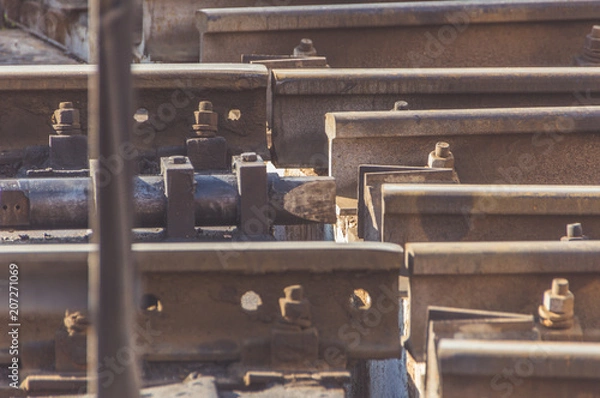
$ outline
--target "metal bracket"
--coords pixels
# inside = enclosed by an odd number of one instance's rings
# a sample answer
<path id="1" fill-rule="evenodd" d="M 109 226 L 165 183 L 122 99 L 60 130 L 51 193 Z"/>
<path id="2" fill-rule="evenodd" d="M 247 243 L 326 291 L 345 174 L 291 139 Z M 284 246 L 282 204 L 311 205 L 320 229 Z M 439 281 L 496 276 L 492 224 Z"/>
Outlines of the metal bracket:
<path id="1" fill-rule="evenodd" d="M 267 175 L 266 166 L 261 157 L 254 153 L 243 153 L 242 155 L 233 159 L 233 167 L 237 176 L 238 190 L 241 198 L 240 205 L 239 227 L 243 236 L 261 236 L 268 235 L 273 222 L 274 217 L 271 213 L 274 211 L 269 207 Z"/>
<path id="2" fill-rule="evenodd" d="M 195 236 L 195 218 L 194 195 L 195 189 L 194 168 L 191 163 L 189 158 L 182 156 L 174 156 L 167 158 L 161 158 L 161 173 L 164 179 L 165 194 L 167 198 L 166 225 L 168 238 L 190 238 Z"/>

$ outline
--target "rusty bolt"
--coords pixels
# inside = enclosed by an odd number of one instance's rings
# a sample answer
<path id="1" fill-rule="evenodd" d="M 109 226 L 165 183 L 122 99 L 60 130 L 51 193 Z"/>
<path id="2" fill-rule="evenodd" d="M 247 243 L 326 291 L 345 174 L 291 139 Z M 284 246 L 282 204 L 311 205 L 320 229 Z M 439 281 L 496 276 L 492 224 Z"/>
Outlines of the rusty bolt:
<path id="1" fill-rule="evenodd" d="M 561 237 L 561 241 L 574 241 L 587 240 L 588 238 L 587 236 L 583 235 L 582 227 L 582 223 L 571 223 L 573 224 L 568 224 L 566 228 L 566 236 Z"/>
<path id="2" fill-rule="evenodd" d="M 67 309 L 65 313 L 64 321 L 64 325 L 70 337 L 76 334 L 85 334 L 90 323 L 89 322 L 85 311 L 77 311 L 71 312 Z"/>
<path id="3" fill-rule="evenodd" d="M 257 161 L 258 157 L 256 153 L 254 152 L 246 152 L 239 155 L 241 156 L 241 160 L 245 162 L 253 162 Z"/>
<path id="4" fill-rule="evenodd" d="M 405 101 L 396 101 L 392 110 L 395 111 L 404 110 L 408 110 L 409 108 L 409 104 Z"/>
<path id="5" fill-rule="evenodd" d="M 61 102 L 58 109 L 55 110 L 52 116 L 53 127 L 56 133 L 60 135 L 64 134 L 67 135 L 72 135 L 81 134 L 80 113 L 78 109 L 75 109 L 72 102 Z"/>
<path id="6" fill-rule="evenodd" d="M 198 110 L 194 112 L 195 124 L 192 126 L 196 136 L 203 137 L 214 137 L 216 134 L 218 126 L 218 114 L 213 111 L 213 104 L 209 101 L 201 101 L 198 106 Z"/>
<path id="7" fill-rule="evenodd" d="M 427 166 L 431 168 L 454 168 L 454 157 L 452 153 L 449 149 L 449 144 L 445 142 L 438 142 L 436 145 L 435 150 L 429 153 Z"/>
<path id="8" fill-rule="evenodd" d="M 300 44 L 294 48 L 293 55 L 299 57 L 317 56 L 317 51 L 314 46 L 312 40 L 307 38 L 303 38 L 302 40 L 301 38 Z"/>
<path id="9" fill-rule="evenodd" d="M 279 299 L 281 315 L 287 323 L 303 327 L 310 327 L 311 323 L 310 302 L 304 297 L 302 285 L 293 285 L 284 288 L 285 297 Z"/>
<path id="10" fill-rule="evenodd" d="M 590 33 L 586 37 L 584 43 L 583 54 L 583 58 L 588 60 L 594 63 L 600 63 L 600 25 L 594 25 Z"/>
<path id="11" fill-rule="evenodd" d="M 177 164 L 183 164 L 187 163 L 187 158 L 184 156 L 171 156 L 169 159 L 170 163 Z"/>
<path id="12" fill-rule="evenodd" d="M 573 324 L 574 310 L 574 295 L 569 289 L 569 284 L 568 279 L 560 278 L 553 279 L 551 289 L 545 291 L 543 297 L 543 303 L 539 308 L 539 313 L 542 324 L 550 328 L 556 328 L 558 329 L 571 327 Z"/>

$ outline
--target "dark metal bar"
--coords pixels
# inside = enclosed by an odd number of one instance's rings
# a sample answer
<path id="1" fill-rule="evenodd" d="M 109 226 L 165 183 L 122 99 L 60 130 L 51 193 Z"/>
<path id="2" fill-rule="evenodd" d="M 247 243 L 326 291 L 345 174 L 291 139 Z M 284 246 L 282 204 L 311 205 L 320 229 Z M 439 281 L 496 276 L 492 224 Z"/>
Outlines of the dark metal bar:
<path id="1" fill-rule="evenodd" d="M 97 392 L 99 398 L 129 398 L 139 396 L 140 384 L 133 338 L 134 300 L 136 273 L 131 251 L 132 203 L 132 169 L 129 164 L 131 159 L 123 155 L 129 144 L 132 108 L 131 88 L 132 0 L 93 0 L 92 7 L 97 16 L 97 49 L 98 75 L 90 91 L 91 103 L 99 105 L 93 112 L 97 118 L 92 130 L 91 157 L 98 159 L 94 181 L 95 185 L 96 215 L 94 235 L 99 244 L 99 249 L 90 256 L 90 306 L 92 310 L 95 334 L 91 340 L 90 348 L 96 343 L 88 361 L 88 372 L 95 377 L 93 393 Z M 113 374 L 111 380 L 100 380 L 103 365 L 107 358 L 117 361 L 121 371 Z M 109 167 L 105 159 L 118 159 L 121 168 Z"/>
<path id="2" fill-rule="evenodd" d="M 0 218 L 0 228 L 47 229 L 88 228 L 88 202 L 91 195 L 88 187 L 90 178 L 41 178 L 36 179 L 0 180 L 0 189 L 3 202 L 12 208 L 20 205 L 20 212 L 14 217 Z M 311 223 L 309 222 L 335 223 L 335 181 L 329 177 L 279 177 L 273 173 L 267 174 L 269 212 L 273 214 L 275 224 L 280 225 Z M 238 194 L 236 176 L 231 174 L 209 175 L 196 174 L 193 204 L 196 226 L 229 226 L 237 224 L 239 213 L 240 194 Z M 141 176 L 133 179 L 134 203 L 132 212 L 134 218 L 133 227 L 161 227 L 166 225 L 167 199 L 165 195 L 164 178 L 159 176 Z"/>

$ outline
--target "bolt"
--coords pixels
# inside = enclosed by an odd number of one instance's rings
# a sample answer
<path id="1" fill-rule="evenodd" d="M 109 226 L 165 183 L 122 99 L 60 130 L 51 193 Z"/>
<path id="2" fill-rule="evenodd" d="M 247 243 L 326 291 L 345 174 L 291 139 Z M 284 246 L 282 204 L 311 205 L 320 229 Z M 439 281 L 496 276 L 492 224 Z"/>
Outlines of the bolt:
<path id="1" fill-rule="evenodd" d="M 279 299 L 280 310 L 283 320 L 287 323 L 305 328 L 311 326 L 311 317 L 310 304 L 308 300 L 304 298 L 302 285 L 293 285 L 284 288 L 285 297 Z"/>
<path id="2" fill-rule="evenodd" d="M 192 127 L 194 131 L 196 136 L 201 137 L 214 137 L 216 134 L 218 126 L 218 114 L 213 111 L 213 106 L 212 102 L 208 101 L 201 101 L 198 106 L 198 110 L 194 112 L 195 123 Z"/>
<path id="3" fill-rule="evenodd" d="M 184 156 L 172 156 L 169 158 L 170 162 L 170 163 L 177 164 L 186 164 L 187 162 L 187 158 Z"/>
<path id="4" fill-rule="evenodd" d="M 85 311 L 79 311 L 71 312 L 68 310 L 66 310 L 65 315 L 63 322 L 69 336 L 76 334 L 83 334 L 87 332 L 87 329 L 90 324 L 87 317 Z"/>
<path id="5" fill-rule="evenodd" d="M 300 40 L 300 44 L 294 48 L 293 55 L 295 56 L 302 57 L 315 56 L 317 55 L 317 51 L 313 45 L 312 39 L 304 38 Z"/>
<path id="6" fill-rule="evenodd" d="M 448 143 L 444 142 L 437 142 L 435 148 L 436 149 L 429 154 L 427 166 L 431 168 L 454 168 L 454 157 L 452 153 L 449 149 L 450 147 Z"/>
<path id="7" fill-rule="evenodd" d="M 594 64 L 600 64 L 600 25 L 594 25 L 590 33 L 585 38 L 581 60 L 587 62 Z"/>
<path id="8" fill-rule="evenodd" d="M 53 128 L 57 134 L 74 135 L 81 134 L 80 115 L 79 110 L 74 108 L 72 102 L 60 102 L 58 109 L 55 110 L 52 117 Z"/>
<path id="9" fill-rule="evenodd" d="M 587 240 L 588 238 L 587 237 L 583 235 L 582 224 L 580 223 L 573 223 L 571 224 L 567 224 L 566 231 L 566 236 L 561 237 L 561 241 L 572 241 Z"/>
<path id="10" fill-rule="evenodd" d="M 257 161 L 258 157 L 256 153 L 254 152 L 246 152 L 239 155 L 241 156 L 241 160 L 245 162 L 253 162 Z"/>
<path id="11" fill-rule="evenodd" d="M 556 278 L 552 280 L 551 289 L 545 291 L 543 297 L 543 304 L 539 306 L 538 312 L 540 317 L 540 321 L 545 327 L 556 329 L 563 329 L 572 327 L 574 323 L 574 295 L 569 289 L 569 281 L 564 278 Z"/>
<path id="12" fill-rule="evenodd" d="M 408 110 L 409 108 L 409 104 L 405 101 L 396 101 L 392 110 L 395 111 L 404 110 Z"/>

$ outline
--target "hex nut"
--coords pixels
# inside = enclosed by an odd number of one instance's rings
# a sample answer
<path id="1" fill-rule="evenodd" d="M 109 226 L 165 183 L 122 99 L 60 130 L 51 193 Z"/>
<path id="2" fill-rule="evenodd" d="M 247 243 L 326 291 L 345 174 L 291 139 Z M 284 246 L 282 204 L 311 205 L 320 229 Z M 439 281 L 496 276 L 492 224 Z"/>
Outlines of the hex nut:
<path id="1" fill-rule="evenodd" d="M 450 151 L 448 157 L 440 157 L 436 155 L 435 151 L 433 151 L 429 154 L 427 166 L 431 168 L 454 168 L 454 163 L 455 163 L 453 154 Z"/>
<path id="2" fill-rule="evenodd" d="M 569 291 L 564 295 L 560 295 L 552 293 L 552 290 L 546 290 L 544 294 L 543 303 L 544 307 L 549 311 L 553 313 L 569 315 L 573 316 L 574 310 L 574 295 Z"/>
<path id="3" fill-rule="evenodd" d="M 53 112 L 52 118 L 53 128 L 57 134 L 62 134 L 66 133 L 71 134 L 76 134 L 80 133 L 80 113 L 79 109 L 75 109 L 72 102 L 61 102 L 58 109 Z"/>

